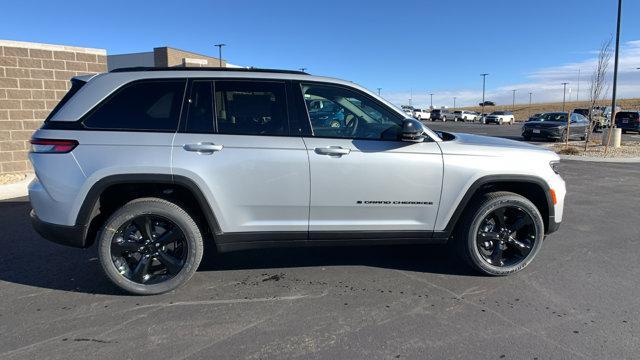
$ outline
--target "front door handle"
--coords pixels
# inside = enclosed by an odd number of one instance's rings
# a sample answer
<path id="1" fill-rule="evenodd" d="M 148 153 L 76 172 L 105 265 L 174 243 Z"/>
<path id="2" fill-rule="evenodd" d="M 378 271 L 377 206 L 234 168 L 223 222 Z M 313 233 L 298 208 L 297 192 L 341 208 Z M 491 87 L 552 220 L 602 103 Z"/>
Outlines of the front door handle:
<path id="1" fill-rule="evenodd" d="M 187 151 L 193 152 L 197 152 L 199 154 L 212 154 L 223 149 L 223 145 L 220 145 L 208 142 L 200 142 L 193 144 L 187 144 L 183 145 L 183 149 Z"/>
<path id="2" fill-rule="evenodd" d="M 343 148 L 339 146 L 330 146 L 328 147 L 319 147 L 314 149 L 314 150 L 317 154 L 322 155 L 336 156 L 338 157 L 349 154 L 351 150 L 347 148 Z"/>

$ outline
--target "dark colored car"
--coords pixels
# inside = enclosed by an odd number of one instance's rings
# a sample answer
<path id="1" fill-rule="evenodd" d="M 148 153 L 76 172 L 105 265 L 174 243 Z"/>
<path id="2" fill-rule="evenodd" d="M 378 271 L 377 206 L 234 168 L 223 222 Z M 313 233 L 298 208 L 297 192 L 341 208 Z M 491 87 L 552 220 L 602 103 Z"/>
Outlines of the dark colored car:
<path id="1" fill-rule="evenodd" d="M 573 138 L 578 138 L 584 141 L 586 134 L 586 130 L 589 124 L 588 119 L 582 115 L 577 113 L 571 113 L 570 134 L 567 130 L 567 112 L 553 112 L 543 114 L 536 120 L 525 122 L 522 128 L 522 137 L 527 141 L 533 138 L 539 138 L 550 139 L 558 141 L 564 141 Z"/>
<path id="2" fill-rule="evenodd" d="M 345 114 L 343 109 L 333 102 L 325 100 L 313 100 L 307 101 L 307 105 L 310 119 L 314 126 L 322 128 L 341 128 L 345 127 Z"/>
<path id="3" fill-rule="evenodd" d="M 616 126 L 622 129 L 622 132 L 625 133 L 628 131 L 634 131 L 640 133 L 640 111 L 621 111 L 616 113 L 615 120 Z"/>

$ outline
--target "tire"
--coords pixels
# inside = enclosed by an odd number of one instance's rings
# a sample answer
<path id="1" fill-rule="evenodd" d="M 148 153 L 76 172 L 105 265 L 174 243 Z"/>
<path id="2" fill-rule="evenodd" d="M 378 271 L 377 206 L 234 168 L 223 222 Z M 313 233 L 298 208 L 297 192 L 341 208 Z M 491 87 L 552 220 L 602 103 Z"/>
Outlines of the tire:
<path id="1" fill-rule="evenodd" d="M 464 214 L 454 233 L 453 248 L 458 256 L 471 268 L 485 275 L 498 276 L 505 276 L 522 270 L 530 263 L 539 251 L 544 237 L 544 223 L 540 212 L 532 202 L 520 195 L 509 192 L 494 192 L 480 195 L 473 199 Z M 515 250 L 520 247 L 514 243 L 507 241 L 504 249 L 500 250 L 500 254 L 513 254 L 520 259 L 512 263 L 499 261 L 494 264 L 490 263 L 481 252 L 480 248 L 486 241 L 478 242 L 481 226 L 486 226 L 486 219 L 492 212 L 502 208 L 508 208 L 508 212 L 521 211 L 530 222 L 524 229 L 527 234 L 530 228 L 536 234 L 528 241 L 524 241 L 520 234 L 514 235 L 520 244 L 529 246 L 527 255 Z M 493 247 L 494 251 L 500 245 L 496 243 Z"/>
<path id="2" fill-rule="evenodd" d="M 523 139 L 526 141 L 530 141 L 532 138 L 533 137 L 526 135 L 528 136 L 523 135 Z"/>
<path id="3" fill-rule="evenodd" d="M 627 130 L 623 129 L 622 130 L 622 134 L 626 134 L 627 132 Z"/>
<path id="4" fill-rule="evenodd" d="M 203 244 L 202 233 L 193 219 L 184 209 L 172 202 L 157 198 L 141 198 L 129 202 L 114 212 L 105 223 L 98 236 L 98 254 L 104 272 L 112 282 L 126 292 L 139 295 L 153 295 L 171 291 L 186 283 L 195 274 L 203 255 Z M 142 266 L 143 258 L 148 259 L 144 262 L 142 279 L 137 281 L 120 272 L 115 262 L 121 264 L 120 269 L 131 276 L 135 278 L 136 270 Z M 177 231 L 177 235 L 168 237 L 178 239 L 165 245 L 159 245 L 165 235 Z M 145 223 L 149 240 L 146 242 L 138 222 Z M 154 234 L 158 228 L 165 229 L 159 234 Z M 135 263 L 136 257 L 140 258 L 135 266 L 127 261 Z M 156 274 L 148 274 L 147 268 Z M 172 266 L 164 266 L 169 262 Z M 149 278 L 145 279 L 147 273 Z M 143 283 L 150 280 L 148 284 Z"/>
<path id="5" fill-rule="evenodd" d="M 498 125 L 503 125 L 503 120 L 501 119 L 498 120 Z"/>
<path id="6" fill-rule="evenodd" d="M 568 139 L 568 134 L 566 129 L 564 130 L 563 131 L 559 140 L 561 142 L 566 142 Z"/>

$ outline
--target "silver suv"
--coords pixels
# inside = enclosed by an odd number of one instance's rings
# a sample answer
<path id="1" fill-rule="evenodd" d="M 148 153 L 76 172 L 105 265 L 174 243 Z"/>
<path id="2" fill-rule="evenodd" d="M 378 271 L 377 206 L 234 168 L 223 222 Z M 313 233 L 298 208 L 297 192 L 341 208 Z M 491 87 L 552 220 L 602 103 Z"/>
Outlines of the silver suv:
<path id="1" fill-rule="evenodd" d="M 463 260 L 483 274 L 504 275 L 524 269 L 536 255 L 546 234 L 556 231 L 562 219 L 565 184 L 555 170 L 559 156 L 540 147 L 498 138 L 434 132 L 375 94 L 351 82 L 290 71 L 264 70 L 178 69 L 136 68 L 74 78 L 69 92 L 33 136 L 30 158 L 37 176 L 29 188 L 33 226 L 45 239 L 85 249 L 97 241 L 101 264 L 107 276 L 120 288 L 135 294 L 155 294 L 169 291 L 186 282 L 198 268 L 205 245 L 214 245 L 218 252 L 280 246 L 404 244 L 450 243 Z M 311 104 L 323 103 L 322 109 L 309 109 Z"/>

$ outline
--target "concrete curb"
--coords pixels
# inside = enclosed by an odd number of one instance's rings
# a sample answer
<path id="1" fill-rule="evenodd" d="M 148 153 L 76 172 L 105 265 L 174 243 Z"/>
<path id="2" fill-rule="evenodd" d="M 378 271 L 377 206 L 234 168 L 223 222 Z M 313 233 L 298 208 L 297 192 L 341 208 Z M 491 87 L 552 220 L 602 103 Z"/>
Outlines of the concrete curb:
<path id="1" fill-rule="evenodd" d="M 582 161 L 593 162 L 616 163 L 640 163 L 640 157 L 621 158 L 619 157 L 612 158 L 592 157 L 587 156 L 569 155 L 559 155 L 562 160 L 567 160 Z"/>
<path id="2" fill-rule="evenodd" d="M 14 198 L 27 196 L 28 192 L 27 189 L 30 182 L 34 179 L 35 175 L 33 173 L 29 173 L 25 179 L 19 182 L 5 185 L 0 185 L 0 200 L 5 200 Z"/>

